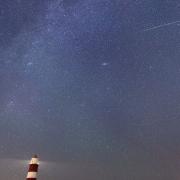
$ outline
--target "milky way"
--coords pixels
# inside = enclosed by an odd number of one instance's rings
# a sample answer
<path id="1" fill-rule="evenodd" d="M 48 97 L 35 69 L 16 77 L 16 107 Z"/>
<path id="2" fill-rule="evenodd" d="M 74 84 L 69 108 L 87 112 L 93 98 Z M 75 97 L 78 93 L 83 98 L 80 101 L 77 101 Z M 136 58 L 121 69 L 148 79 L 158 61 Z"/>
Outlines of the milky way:
<path id="1" fill-rule="evenodd" d="M 156 31 L 141 32 L 144 29 L 168 22 L 174 22 L 180 19 L 179 2 L 154 0 L 147 2 L 139 0 L 46 0 L 30 0 L 26 1 L 18 0 L 0 1 L 0 136 L 0 179 L 24 179 L 27 171 L 27 160 L 35 153 L 39 154 L 41 161 L 39 179 L 69 180 L 73 179 L 100 180 L 137 180 L 159 180 L 180 179 L 180 133 L 179 129 L 180 123 L 180 63 L 179 59 L 180 53 L 179 45 L 180 41 L 179 26 L 169 26 L 165 28 L 160 28 Z"/>

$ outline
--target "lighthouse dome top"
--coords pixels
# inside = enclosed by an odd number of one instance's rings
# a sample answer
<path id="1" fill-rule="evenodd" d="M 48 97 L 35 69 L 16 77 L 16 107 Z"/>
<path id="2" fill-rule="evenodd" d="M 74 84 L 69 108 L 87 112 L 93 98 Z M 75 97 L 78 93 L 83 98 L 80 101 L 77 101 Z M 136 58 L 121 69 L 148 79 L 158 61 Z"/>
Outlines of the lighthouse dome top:
<path id="1" fill-rule="evenodd" d="M 33 158 L 37 158 L 39 157 L 35 154 L 34 153 Z"/>

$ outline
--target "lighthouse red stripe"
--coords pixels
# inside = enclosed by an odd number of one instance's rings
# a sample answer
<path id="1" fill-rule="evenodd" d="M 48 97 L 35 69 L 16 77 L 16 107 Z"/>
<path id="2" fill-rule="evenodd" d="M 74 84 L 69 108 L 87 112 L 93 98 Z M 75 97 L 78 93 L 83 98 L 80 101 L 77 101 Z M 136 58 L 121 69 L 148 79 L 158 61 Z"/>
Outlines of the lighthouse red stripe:
<path id="1" fill-rule="evenodd" d="M 29 166 L 29 170 L 27 171 L 32 172 L 38 172 L 38 164 L 30 164 Z"/>

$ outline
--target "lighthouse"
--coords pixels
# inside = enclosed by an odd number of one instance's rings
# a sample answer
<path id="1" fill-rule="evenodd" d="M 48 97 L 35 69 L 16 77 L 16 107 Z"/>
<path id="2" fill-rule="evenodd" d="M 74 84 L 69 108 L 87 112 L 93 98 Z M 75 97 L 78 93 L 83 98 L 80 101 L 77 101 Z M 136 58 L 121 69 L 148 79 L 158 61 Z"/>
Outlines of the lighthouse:
<path id="1" fill-rule="evenodd" d="M 29 167 L 27 176 L 26 180 L 37 180 L 37 175 L 39 163 L 38 160 L 38 156 L 36 155 L 34 155 L 31 160 L 29 164 Z"/>

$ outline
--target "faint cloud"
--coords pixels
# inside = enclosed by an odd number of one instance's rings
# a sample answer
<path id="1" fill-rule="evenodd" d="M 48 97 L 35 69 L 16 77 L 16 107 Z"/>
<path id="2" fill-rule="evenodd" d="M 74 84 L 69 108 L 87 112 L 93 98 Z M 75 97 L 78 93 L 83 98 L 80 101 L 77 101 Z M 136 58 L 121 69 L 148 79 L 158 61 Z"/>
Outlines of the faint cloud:
<path id="1" fill-rule="evenodd" d="M 27 65 L 28 66 L 32 66 L 34 64 L 32 62 L 28 62 Z"/>
<path id="2" fill-rule="evenodd" d="M 108 62 L 105 62 L 101 63 L 101 66 L 108 66 L 110 64 Z"/>

